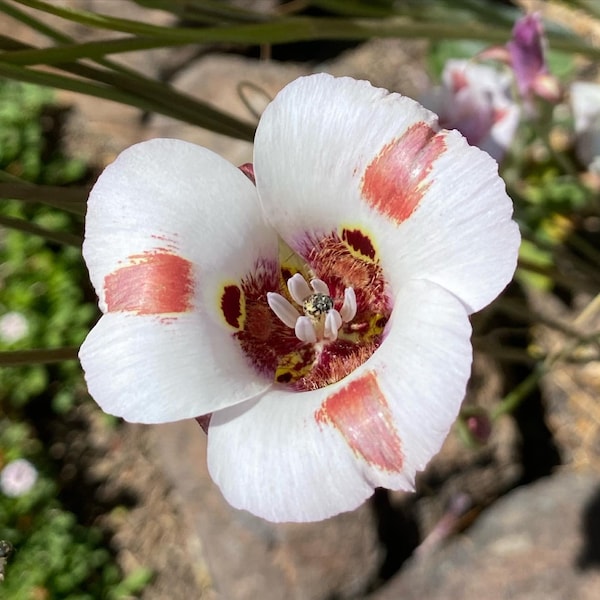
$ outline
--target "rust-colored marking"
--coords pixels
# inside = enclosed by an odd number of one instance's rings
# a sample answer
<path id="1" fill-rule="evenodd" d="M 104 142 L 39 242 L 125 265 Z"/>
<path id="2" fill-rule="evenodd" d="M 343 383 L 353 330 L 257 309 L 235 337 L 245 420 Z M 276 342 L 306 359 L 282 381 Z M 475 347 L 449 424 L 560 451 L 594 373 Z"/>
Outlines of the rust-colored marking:
<path id="1" fill-rule="evenodd" d="M 242 292 L 240 288 L 236 285 L 228 285 L 224 287 L 221 299 L 221 309 L 226 322 L 233 327 L 237 329 L 241 328 L 243 315 Z"/>
<path id="2" fill-rule="evenodd" d="M 315 415 L 317 423 L 330 425 L 338 429 L 354 453 L 373 466 L 388 472 L 401 472 L 403 464 L 403 458 L 401 442 L 394 424 L 392 414 L 385 397 L 379 387 L 376 374 L 372 370 L 361 377 L 350 382 L 343 388 L 327 398 Z"/>
<path id="3" fill-rule="evenodd" d="M 253 163 L 244 163 L 238 167 L 241 172 L 254 184 L 256 183 Z"/>
<path id="4" fill-rule="evenodd" d="M 417 207 L 430 185 L 426 180 L 434 162 L 446 149 L 444 137 L 422 122 L 411 126 L 403 135 L 386 145 L 365 170 L 362 183 L 362 194 L 367 204 L 379 212 L 399 223 L 410 217 Z"/>
<path id="5" fill-rule="evenodd" d="M 347 244 L 351 248 L 363 256 L 373 261 L 375 260 L 376 252 L 374 247 L 369 237 L 358 229 L 348 230 L 350 229 L 343 229 L 342 234 L 342 238 Z"/>
<path id="6" fill-rule="evenodd" d="M 105 296 L 108 312 L 124 311 L 139 314 L 159 314 L 188 312 L 192 307 L 193 285 L 192 266 L 189 261 L 179 256 L 161 251 L 150 251 L 143 254 L 129 257 L 130 264 L 119 268 L 105 277 L 104 284 Z"/>

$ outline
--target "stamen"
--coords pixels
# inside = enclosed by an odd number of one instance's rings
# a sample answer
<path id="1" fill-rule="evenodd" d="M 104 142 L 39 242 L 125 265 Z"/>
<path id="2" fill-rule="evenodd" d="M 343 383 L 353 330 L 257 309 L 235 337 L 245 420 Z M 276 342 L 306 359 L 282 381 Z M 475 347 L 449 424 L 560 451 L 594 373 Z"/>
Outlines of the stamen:
<path id="1" fill-rule="evenodd" d="M 340 310 L 340 315 L 343 322 L 347 323 L 351 321 L 356 315 L 357 311 L 357 306 L 356 295 L 352 287 L 346 287 L 344 294 L 344 301 L 342 306 Z"/>
<path id="2" fill-rule="evenodd" d="M 302 307 L 304 315 L 300 314 L 296 307 L 280 294 L 273 292 L 267 292 L 267 300 L 268 304 L 278 318 L 288 327 L 293 328 L 298 339 L 305 343 L 315 343 L 319 340 L 337 341 L 339 331 L 343 324 L 351 321 L 357 313 L 356 295 L 352 287 L 345 288 L 344 295 L 344 301 L 340 311 L 334 309 L 334 302 L 329 293 L 329 288 L 323 280 L 316 278 L 311 280 L 310 286 L 299 272 L 288 279 L 287 284 L 292 299 Z"/>
<path id="3" fill-rule="evenodd" d="M 267 292 L 267 301 L 269 306 L 280 320 L 286 325 L 291 328 L 295 328 L 297 320 L 300 318 L 300 314 L 286 298 L 277 293 L 271 292 Z"/>
<path id="4" fill-rule="evenodd" d="M 311 295 L 311 290 L 303 276 L 299 273 L 295 273 L 287 282 L 288 289 L 292 298 L 297 304 L 302 305 L 304 299 Z"/>
<path id="5" fill-rule="evenodd" d="M 326 314 L 324 328 L 324 337 L 330 341 L 334 341 L 337 339 L 339 330 L 342 325 L 342 319 L 339 312 L 333 308 Z"/>
<path id="6" fill-rule="evenodd" d="M 317 337 L 314 325 L 310 318 L 305 316 L 300 316 L 297 320 L 294 328 L 296 336 L 302 341 L 308 343 L 316 343 Z"/>
<path id="7" fill-rule="evenodd" d="M 316 278 L 311 280 L 310 284 L 313 289 L 315 293 L 319 293 L 328 296 L 330 295 L 329 289 L 326 283 L 320 279 Z"/>

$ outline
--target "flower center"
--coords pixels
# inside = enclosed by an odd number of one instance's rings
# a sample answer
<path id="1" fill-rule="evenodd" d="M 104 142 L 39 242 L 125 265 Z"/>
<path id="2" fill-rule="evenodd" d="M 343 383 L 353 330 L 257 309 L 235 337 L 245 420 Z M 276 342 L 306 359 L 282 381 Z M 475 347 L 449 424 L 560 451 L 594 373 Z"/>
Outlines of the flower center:
<path id="1" fill-rule="evenodd" d="M 342 231 L 342 237 L 335 233 L 316 239 L 307 239 L 307 250 L 296 254 L 288 247 L 282 248 L 279 263 L 262 263 L 237 286 L 225 286 L 221 301 L 225 321 L 238 331 L 234 334 L 250 361 L 260 373 L 276 382 L 300 391 L 320 388 L 340 380 L 366 361 L 383 341 L 385 326 L 391 313 L 391 305 L 382 271 L 370 239 L 358 230 Z M 314 272 L 320 277 L 309 277 Z"/>
<path id="2" fill-rule="evenodd" d="M 309 296 L 303 300 L 302 307 L 305 315 L 314 320 L 319 320 L 331 310 L 333 309 L 334 304 L 331 297 L 322 293 L 316 293 Z"/>
<path id="3" fill-rule="evenodd" d="M 287 326 L 294 329 L 296 337 L 301 341 L 307 343 L 314 343 L 324 341 L 335 341 L 343 324 L 352 320 L 356 314 L 356 297 L 352 287 L 345 288 L 344 299 L 340 312 L 334 308 L 334 301 L 330 294 L 328 285 L 321 279 L 311 279 L 310 286 L 299 272 L 287 280 L 287 286 L 290 296 L 296 304 L 302 307 L 304 315 L 300 314 L 293 304 L 280 294 L 272 292 L 267 293 L 267 301 L 270 307 L 277 317 Z"/>

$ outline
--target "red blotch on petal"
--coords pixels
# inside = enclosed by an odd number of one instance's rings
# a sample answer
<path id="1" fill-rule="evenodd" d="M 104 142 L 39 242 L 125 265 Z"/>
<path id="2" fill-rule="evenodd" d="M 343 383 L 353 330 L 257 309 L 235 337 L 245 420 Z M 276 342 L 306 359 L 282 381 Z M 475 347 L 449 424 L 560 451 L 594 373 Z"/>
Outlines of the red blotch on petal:
<path id="1" fill-rule="evenodd" d="M 188 312 L 192 307 L 193 283 L 191 262 L 174 254 L 155 251 L 129 257 L 133 264 L 126 265 L 106 276 L 104 283 L 106 304 L 109 312 L 129 311 L 138 314 L 159 314 Z"/>
<path id="2" fill-rule="evenodd" d="M 438 134 L 426 123 L 421 122 L 410 127 L 403 135 L 386 145 L 366 169 L 362 183 L 362 195 L 367 203 L 376 210 L 399 223 L 409 218 L 419 204 L 430 185 L 425 180 L 434 162 L 446 149 L 444 137 Z"/>
<path id="3" fill-rule="evenodd" d="M 314 415 L 318 423 L 331 425 L 338 429 L 354 453 L 361 457 L 372 466 L 388 472 L 401 472 L 403 464 L 403 458 L 401 442 L 395 427 L 392 414 L 385 397 L 379 387 L 375 372 L 369 372 L 361 377 L 350 382 L 343 388 L 329 397 Z"/>
<path id="4" fill-rule="evenodd" d="M 225 286 L 221 297 L 221 309 L 227 323 L 235 328 L 241 328 L 242 308 L 242 293 L 240 288 L 235 285 Z"/>

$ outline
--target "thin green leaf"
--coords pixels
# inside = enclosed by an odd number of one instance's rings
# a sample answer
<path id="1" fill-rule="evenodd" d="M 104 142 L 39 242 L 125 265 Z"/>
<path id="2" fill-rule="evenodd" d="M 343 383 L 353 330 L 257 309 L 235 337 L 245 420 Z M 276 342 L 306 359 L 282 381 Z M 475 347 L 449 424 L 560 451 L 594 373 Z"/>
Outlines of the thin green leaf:
<path id="1" fill-rule="evenodd" d="M 83 240 L 83 236 L 61 231 L 53 231 L 26 220 L 17 218 L 0 215 L 0 226 L 16 230 L 33 235 L 39 236 L 49 241 L 61 244 L 80 248 Z"/>
<path id="2" fill-rule="evenodd" d="M 198 114 L 191 114 L 191 110 L 186 111 L 187 117 L 182 118 L 177 106 L 169 107 L 162 103 L 105 85 L 101 85 L 51 72 L 25 68 L 7 64 L 0 61 L 0 76 L 45 86 L 77 92 L 133 106 L 147 112 L 155 112 L 194 124 L 228 136 L 249 141 L 253 139 L 254 127 L 248 124 L 199 103 L 195 105 Z M 84 64 L 79 66 L 84 69 Z"/>
<path id="3" fill-rule="evenodd" d="M 232 22 L 262 22 L 270 20 L 272 16 L 268 14 L 251 10 L 230 4 L 221 0 L 135 0 L 136 4 L 149 8 L 163 10 L 177 15 L 181 20 L 205 23 L 214 23 L 227 21 Z"/>
<path id="4" fill-rule="evenodd" d="M 56 186 L 44 186 L 18 182 L 14 183 L 0 183 L 0 198 L 13 199 L 21 200 L 27 202 L 35 202 L 45 204 L 78 215 L 84 215 L 86 210 L 86 202 L 89 192 L 89 188 L 71 188 Z"/>
<path id="5" fill-rule="evenodd" d="M 86 58 L 96 59 L 111 54 L 171 46 L 208 43 L 228 43 L 248 45 L 274 44 L 327 39 L 364 40 L 374 37 L 387 38 L 391 37 L 437 39 L 469 39 L 482 40 L 489 43 L 502 43 L 510 38 L 511 30 L 508 26 L 488 26 L 475 22 L 469 22 L 460 27 L 455 23 L 426 23 L 413 22 L 401 17 L 382 19 L 348 19 L 297 17 L 266 23 L 193 29 L 179 28 L 155 28 L 152 36 L 123 38 L 74 44 L 36 50 L 27 50 L 4 53 L 0 59 L 6 63 L 26 65 L 37 64 L 51 65 Z M 554 48 L 600 58 L 600 49 L 591 46 L 573 36 L 552 33 L 548 35 L 551 44 Z"/>
<path id="6" fill-rule="evenodd" d="M 19 21 L 24 24 L 56 41 L 63 43 L 68 43 L 72 41 L 69 37 L 61 34 L 40 21 L 28 13 L 26 13 L 11 5 L 2 0 L 0 2 L 0 10 L 14 19 Z"/>
<path id="7" fill-rule="evenodd" d="M 62 348 L 40 349 L 35 349 L 16 351 L 4 351 L 0 352 L 0 366 L 5 367 L 12 367 L 36 364 L 48 364 L 62 362 L 68 360 L 76 360 L 78 356 L 78 347 L 60 347 Z"/>

